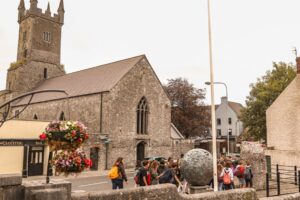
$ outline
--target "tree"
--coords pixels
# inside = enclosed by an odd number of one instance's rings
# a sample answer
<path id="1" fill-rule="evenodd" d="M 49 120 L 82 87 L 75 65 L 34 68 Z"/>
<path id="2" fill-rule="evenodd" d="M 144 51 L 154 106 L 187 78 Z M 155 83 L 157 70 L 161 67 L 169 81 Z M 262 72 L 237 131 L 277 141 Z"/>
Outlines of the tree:
<path id="1" fill-rule="evenodd" d="M 199 136 L 207 132 L 210 125 L 210 114 L 207 110 L 207 106 L 204 106 L 205 93 L 205 89 L 197 89 L 190 83 L 185 79 L 179 78 L 175 78 L 177 79 L 172 79 L 168 80 L 168 84 L 164 87 L 168 94 L 171 101 L 171 116 L 172 122 L 185 137 L 188 138 L 192 136 Z"/>
<path id="2" fill-rule="evenodd" d="M 268 108 L 295 77 L 296 76 L 295 67 L 291 63 L 287 64 L 282 62 L 276 63 L 274 61 L 272 71 L 267 71 L 263 77 L 257 79 L 256 83 L 250 85 L 251 89 L 249 96 L 247 96 L 246 107 L 241 110 L 241 119 L 244 124 L 245 130 L 247 130 L 246 139 L 250 137 L 256 140 L 262 139 L 266 140 L 266 111 Z"/>

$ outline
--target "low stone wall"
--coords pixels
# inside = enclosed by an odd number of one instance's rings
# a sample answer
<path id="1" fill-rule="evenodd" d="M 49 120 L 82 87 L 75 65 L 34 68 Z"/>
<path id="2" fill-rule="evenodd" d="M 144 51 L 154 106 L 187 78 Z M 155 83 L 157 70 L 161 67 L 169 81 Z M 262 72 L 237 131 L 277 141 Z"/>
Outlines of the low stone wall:
<path id="1" fill-rule="evenodd" d="M 79 193 L 72 193 L 72 200 L 105 200 L 109 199 L 118 200 L 139 200 L 143 199 L 152 200 L 212 200 L 222 199 L 227 200 L 257 200 L 256 193 L 254 189 L 239 189 L 220 192 L 214 193 L 216 192 L 210 192 L 199 194 L 188 195 L 184 194 L 179 194 L 175 186 L 170 184 L 165 184 L 161 185 L 135 188 L 123 190 L 119 190 L 103 192 Z"/>
<path id="2" fill-rule="evenodd" d="M 0 200 L 10 200 L 17 199 L 15 200 L 24 199 L 23 188 L 21 184 L 22 184 L 22 178 L 20 174 L 14 174 L 16 175 L 8 174 L 10 175 L 1 174 L 0 177 Z"/>
<path id="3" fill-rule="evenodd" d="M 269 197 L 261 198 L 258 200 L 300 200 L 300 193 L 295 193 L 297 194 L 282 195 L 283 196 Z"/>

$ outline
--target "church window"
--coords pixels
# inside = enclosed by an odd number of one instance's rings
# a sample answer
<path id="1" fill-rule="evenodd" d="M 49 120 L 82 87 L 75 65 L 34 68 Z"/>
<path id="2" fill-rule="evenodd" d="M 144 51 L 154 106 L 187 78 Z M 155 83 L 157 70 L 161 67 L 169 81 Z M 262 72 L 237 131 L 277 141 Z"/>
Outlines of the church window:
<path id="1" fill-rule="evenodd" d="M 15 118 L 18 119 L 19 119 L 19 114 L 20 114 L 19 110 L 16 110 L 15 113 Z"/>
<path id="2" fill-rule="evenodd" d="M 44 79 L 47 79 L 47 68 L 44 68 Z"/>
<path id="3" fill-rule="evenodd" d="M 65 117 L 64 112 L 61 112 L 59 119 L 61 121 L 65 121 Z"/>
<path id="4" fill-rule="evenodd" d="M 27 32 L 25 30 L 23 33 L 23 42 L 25 42 L 27 38 Z"/>
<path id="5" fill-rule="evenodd" d="M 43 40 L 47 42 L 51 42 L 51 33 L 49 32 L 43 32 Z"/>
<path id="6" fill-rule="evenodd" d="M 149 111 L 148 110 L 148 105 L 145 97 L 143 97 L 140 101 L 137 108 L 137 133 L 140 134 L 147 134 L 148 118 Z"/>
<path id="7" fill-rule="evenodd" d="M 34 116 L 34 120 L 37 120 L 38 118 L 36 114 Z"/>
<path id="8" fill-rule="evenodd" d="M 27 49 L 25 49 L 23 53 L 24 58 L 28 57 L 27 56 Z"/>

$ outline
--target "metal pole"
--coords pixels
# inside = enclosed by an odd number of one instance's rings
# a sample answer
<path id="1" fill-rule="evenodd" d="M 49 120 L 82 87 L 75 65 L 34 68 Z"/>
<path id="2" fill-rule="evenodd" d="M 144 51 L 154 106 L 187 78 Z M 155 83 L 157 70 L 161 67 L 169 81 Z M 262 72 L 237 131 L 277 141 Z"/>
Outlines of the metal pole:
<path id="1" fill-rule="evenodd" d="M 210 68 L 210 72 L 211 92 L 211 111 L 212 131 L 212 138 L 213 158 L 213 174 L 214 186 L 214 190 L 215 192 L 218 191 L 218 187 L 217 168 L 217 154 L 216 147 L 217 149 L 216 140 L 216 130 L 215 110 L 214 91 L 214 71 L 213 67 L 212 50 L 212 44 L 211 29 L 210 10 L 210 0 L 208 0 L 208 21 L 209 41 L 209 52 Z"/>
<path id="2" fill-rule="evenodd" d="M 48 158 L 47 173 L 46 180 L 46 184 L 49 184 L 50 180 L 50 176 L 52 176 L 53 175 L 51 163 L 52 157 L 52 151 L 51 153 L 50 149 L 49 147 Z"/>
<path id="3" fill-rule="evenodd" d="M 280 173 L 278 172 L 276 173 L 277 177 L 277 195 L 280 196 Z"/>
<path id="4" fill-rule="evenodd" d="M 298 184 L 299 182 L 298 187 L 300 193 L 300 169 L 298 172 Z"/>
<path id="5" fill-rule="evenodd" d="M 269 175 L 270 174 L 266 173 L 266 197 L 269 197 Z"/>
<path id="6" fill-rule="evenodd" d="M 294 172 L 295 178 L 294 176 L 295 180 L 295 185 L 297 185 L 297 166 L 294 166 Z"/>

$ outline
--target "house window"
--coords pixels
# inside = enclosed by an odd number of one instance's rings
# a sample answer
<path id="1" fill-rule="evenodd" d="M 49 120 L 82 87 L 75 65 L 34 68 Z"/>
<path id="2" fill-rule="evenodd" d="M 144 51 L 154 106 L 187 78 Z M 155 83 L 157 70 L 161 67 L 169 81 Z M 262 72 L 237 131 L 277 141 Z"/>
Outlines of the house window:
<path id="1" fill-rule="evenodd" d="M 217 129 L 217 136 L 221 136 L 221 129 Z"/>
<path id="2" fill-rule="evenodd" d="M 44 79 L 47 79 L 47 68 L 44 68 Z"/>
<path id="3" fill-rule="evenodd" d="M 148 118 L 148 105 L 145 97 L 143 97 L 140 101 L 137 108 L 137 134 L 147 134 Z"/>
<path id="4" fill-rule="evenodd" d="M 219 118 L 217 118 L 217 125 L 221 125 L 221 119 Z"/>
<path id="5" fill-rule="evenodd" d="M 59 119 L 61 121 L 65 121 L 65 117 L 64 112 L 61 112 Z"/>
<path id="6" fill-rule="evenodd" d="M 16 110 L 15 113 L 15 118 L 18 119 L 19 119 L 19 114 L 20 114 L 19 110 Z"/>
<path id="7" fill-rule="evenodd" d="M 232 136 L 232 129 L 228 129 L 228 132 L 229 136 Z"/>
<path id="8" fill-rule="evenodd" d="M 34 120 L 37 120 L 38 118 L 36 114 L 34 116 Z"/>
<path id="9" fill-rule="evenodd" d="M 43 40 L 47 42 L 51 42 L 51 33 L 49 32 L 43 32 Z"/>
<path id="10" fill-rule="evenodd" d="M 230 124 L 231 126 L 232 122 L 232 118 L 228 118 L 228 124 Z"/>

